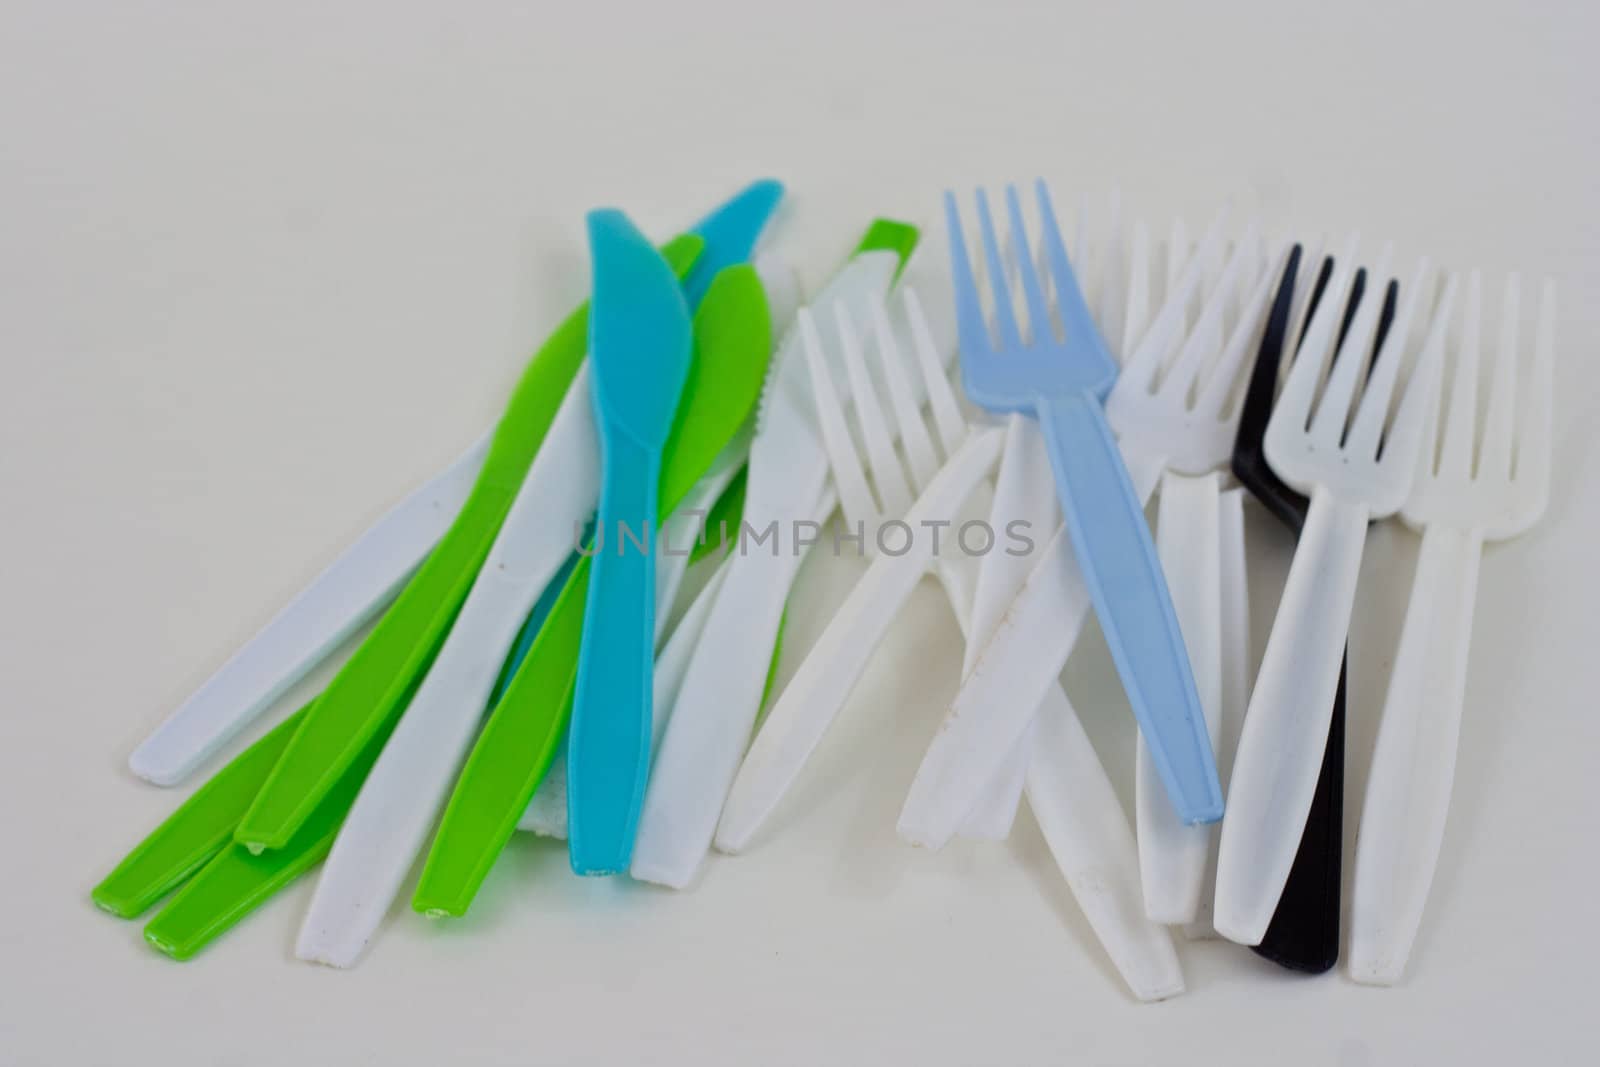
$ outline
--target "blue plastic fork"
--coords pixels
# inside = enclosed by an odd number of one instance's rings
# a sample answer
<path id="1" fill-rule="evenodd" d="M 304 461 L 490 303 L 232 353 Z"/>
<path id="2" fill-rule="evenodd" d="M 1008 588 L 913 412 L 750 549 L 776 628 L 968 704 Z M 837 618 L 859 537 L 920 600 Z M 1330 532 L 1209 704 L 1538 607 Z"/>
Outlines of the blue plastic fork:
<path id="1" fill-rule="evenodd" d="M 1216 822 L 1223 814 L 1223 798 L 1198 694 L 1171 601 L 1145 518 L 1104 413 L 1103 403 L 1116 379 L 1117 366 L 1100 337 L 1068 259 L 1045 182 L 1036 185 L 1045 256 L 1054 286 L 1064 337 L 1057 341 L 1051 310 L 1033 260 L 1015 187 L 1006 188 L 1012 239 L 1031 326 L 1025 342 L 1013 310 L 1012 296 L 986 194 L 979 189 L 977 205 L 987 270 L 994 289 L 996 340 L 992 336 L 968 253 L 955 197 L 948 192 L 945 199 L 964 386 L 972 401 L 995 413 L 1026 413 L 1039 421 L 1048 449 L 1069 537 L 1120 677 L 1169 798 L 1186 823 Z"/>

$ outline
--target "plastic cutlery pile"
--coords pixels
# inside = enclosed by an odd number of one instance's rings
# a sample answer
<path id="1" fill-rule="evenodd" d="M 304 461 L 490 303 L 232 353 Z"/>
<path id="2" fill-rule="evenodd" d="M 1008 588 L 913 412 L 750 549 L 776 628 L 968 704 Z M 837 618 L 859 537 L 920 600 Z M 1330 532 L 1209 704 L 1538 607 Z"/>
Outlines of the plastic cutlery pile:
<path id="1" fill-rule="evenodd" d="M 1480 278 L 1438 277 L 1423 260 L 1402 285 L 1352 237 L 1331 257 L 1220 212 L 1196 242 L 1180 223 L 1159 244 L 1114 201 L 1097 231 L 1080 209 L 1071 253 L 1046 185 L 1004 191 L 1002 227 L 980 190 L 970 219 L 946 196 L 956 344 L 943 341 L 932 293 L 901 280 L 920 235 L 910 224 L 875 219 L 826 283 L 804 300 L 768 229 L 783 187 L 762 180 L 660 247 L 610 208 L 587 218 L 594 294 L 538 348 L 494 429 L 370 528 L 132 753 L 130 768 L 158 786 L 187 782 L 360 627 L 377 621 L 324 690 L 214 772 L 92 891 L 100 908 L 128 919 L 159 907 L 143 934 L 158 951 L 185 960 L 320 863 L 295 955 L 342 968 L 362 958 L 415 869 L 414 911 L 462 918 L 518 828 L 565 841 L 573 872 L 690 888 L 711 852 L 758 852 L 827 731 L 843 715 L 896 713 L 851 703 L 851 692 L 924 576 L 937 579 L 966 643 L 960 684 L 907 789 L 898 835 L 922 847 L 1005 838 L 1024 799 L 1102 947 L 1136 998 L 1155 1001 L 1184 992 L 1178 940 L 1222 935 L 1292 970 L 1328 971 L 1340 956 L 1345 715 L 1374 716 L 1378 739 L 1360 818 L 1348 953 L 1355 980 L 1395 983 L 1412 953 L 1445 830 L 1483 544 L 1531 528 L 1549 497 L 1554 352 L 1552 287 L 1544 286 L 1531 337 L 1521 321 L 1519 281 L 1509 280 L 1485 376 Z M 1422 548 L 1383 707 L 1346 707 L 1344 653 L 1369 525 L 1396 515 L 1422 534 Z M 1108 766 L 1091 743 L 1060 674 L 1093 613 L 1138 726 L 1131 766 Z M 869 564 L 783 688 L 774 688 L 787 604 L 808 553 L 832 550 Z M 1244 500 L 1256 500 L 1298 539 L 1258 671 L 1252 664 Z M 1132 782 L 1133 812 L 1119 801 L 1115 780 Z"/>

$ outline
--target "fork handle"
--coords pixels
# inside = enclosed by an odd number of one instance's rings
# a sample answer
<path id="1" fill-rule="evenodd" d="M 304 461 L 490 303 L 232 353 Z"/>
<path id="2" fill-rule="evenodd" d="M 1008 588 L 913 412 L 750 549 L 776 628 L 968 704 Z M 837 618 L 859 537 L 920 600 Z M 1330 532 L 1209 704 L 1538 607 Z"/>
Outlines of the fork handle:
<path id="1" fill-rule="evenodd" d="M 1215 930 L 1230 940 L 1247 945 L 1259 945 L 1273 917 L 1298 849 L 1319 779 L 1364 548 L 1369 510 L 1363 503 L 1341 500 L 1320 485 L 1314 492 L 1302 536 L 1293 559 L 1245 719 L 1229 784 L 1228 811 L 1220 840 L 1214 916 Z"/>
<path id="2" fill-rule="evenodd" d="M 1201 705 L 1174 610 L 1140 502 L 1098 399 L 1087 391 L 1040 398 L 1036 406 L 1050 455 L 1066 524 L 1090 597 L 1153 761 L 1180 820 L 1186 823 L 1214 822 L 1222 816 L 1223 798 Z"/>
<path id="3" fill-rule="evenodd" d="M 693 880 L 712 844 L 716 826 L 763 703 L 763 693 L 788 594 L 805 554 L 796 547 L 773 548 L 777 555 L 741 545 L 736 548 L 676 698 L 649 773 L 630 868 L 633 879 L 683 889 Z M 792 516 L 781 515 L 779 522 L 793 529 Z M 759 512 L 751 525 L 758 529 L 765 514 Z"/>
<path id="4" fill-rule="evenodd" d="M 1039 703 L 1064 667 L 1087 618 L 1091 606 L 1084 578 L 1074 556 L 1069 534 L 1059 529 L 1042 550 L 1022 589 L 1004 603 L 980 655 L 973 662 L 945 718 L 926 751 L 909 790 L 896 828 L 906 842 L 933 849 L 942 848 L 973 812 L 1026 735 Z M 1131 476 L 1142 502 L 1153 492 L 1165 462 L 1160 459 L 1132 456 Z"/>
<path id="5" fill-rule="evenodd" d="M 1030 806 L 1049 849 L 1093 931 L 1134 995 L 1142 1001 L 1162 1000 L 1183 992 L 1185 981 L 1169 929 L 1146 918 L 1140 905 L 1140 874 L 1136 842 L 1115 789 L 1066 694 L 1057 683 L 1052 683 L 1039 707 L 1027 774 L 1026 792 Z"/>
<path id="6" fill-rule="evenodd" d="M 1481 532 L 1434 525 L 1426 528 L 1398 650 L 1382 714 L 1360 823 L 1351 918 L 1350 973 L 1360 983 L 1391 985 L 1400 979 L 1419 926 L 1442 843 L 1455 766 L 1482 539 Z"/>
<path id="7" fill-rule="evenodd" d="M 760 728 L 729 790 L 716 836 L 717 848 L 730 853 L 744 850 L 780 803 L 853 691 L 879 643 L 913 591 L 937 559 L 931 539 L 914 536 L 906 552 L 898 555 L 879 554 L 838 610 Z M 986 479 L 1001 451 L 1003 433 L 996 428 L 973 435 L 936 476 L 903 520 L 915 532 L 930 522 L 960 523 L 962 505 Z"/>
<path id="8" fill-rule="evenodd" d="M 1193 478 L 1169 471 L 1162 479 L 1157 536 L 1160 559 L 1170 584 L 1185 643 L 1205 711 L 1208 738 L 1216 739 L 1220 732 L 1222 650 L 1220 630 L 1222 611 L 1219 474 L 1213 473 Z M 1161 923 L 1178 924 L 1194 922 L 1200 910 L 1213 827 L 1183 824 L 1162 792 L 1148 745 L 1141 734 L 1136 746 L 1136 821 L 1146 916 Z"/>
<path id="9" fill-rule="evenodd" d="M 1250 632 L 1248 565 L 1246 546 L 1244 500 L 1247 490 L 1239 487 L 1223 491 L 1218 500 L 1219 522 L 1219 681 L 1220 711 L 1211 730 L 1213 749 L 1226 795 L 1237 743 L 1249 700 L 1254 664 Z M 1190 941 L 1217 938 L 1213 920 L 1219 828 L 1211 834 L 1200 902 L 1195 919 L 1183 928 Z M 1337 911 L 1335 907 L 1334 928 L 1337 932 Z M 1324 787 L 1319 782 L 1319 800 Z M 1270 928 L 1266 940 L 1274 938 Z"/>

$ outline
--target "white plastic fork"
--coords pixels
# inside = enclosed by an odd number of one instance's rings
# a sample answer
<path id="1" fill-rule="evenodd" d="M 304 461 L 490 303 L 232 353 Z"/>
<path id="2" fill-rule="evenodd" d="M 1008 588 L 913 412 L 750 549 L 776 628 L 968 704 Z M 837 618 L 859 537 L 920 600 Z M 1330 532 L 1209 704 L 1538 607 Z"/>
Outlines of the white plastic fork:
<path id="1" fill-rule="evenodd" d="M 791 330 L 775 355 L 752 449 L 745 518 L 751 529 L 775 531 L 771 557 L 753 540 L 751 550 L 735 556 L 684 679 L 667 729 L 654 756 L 629 872 L 635 879 L 683 889 L 693 881 L 711 847 L 720 814 L 763 703 L 770 652 L 780 624 L 784 600 L 806 552 L 798 527 L 828 516 L 836 505 L 837 493 L 829 477 L 826 451 L 816 438 L 814 408 L 796 332 Z M 810 305 L 813 310 L 836 305 L 860 307 L 892 286 L 900 263 L 897 255 L 882 250 L 857 254 Z"/>
<path id="2" fill-rule="evenodd" d="M 979 559 L 957 546 L 955 551 L 913 560 L 880 556 L 859 583 L 773 709 L 751 749 L 725 809 L 716 844 L 724 851 L 739 851 L 753 838 L 825 731 L 906 595 L 932 565 L 967 639 L 968 661 L 999 623 L 1029 561 L 1028 555 L 1009 555 L 995 544 Z M 1144 918 L 1139 905 L 1137 848 L 1115 791 L 1064 693 L 1057 684 L 1040 707 L 1038 729 L 1022 752 L 1029 801 L 1056 861 L 1106 951 L 1135 996 L 1142 1000 L 1159 1000 L 1184 991 L 1182 972 L 1168 931 Z M 927 384 L 934 421 L 950 463 L 938 473 L 932 441 L 915 406 L 904 402 L 893 371 L 885 374 L 920 498 L 909 514 L 930 521 L 947 520 L 958 538 L 962 516 L 982 517 L 992 495 L 982 474 L 962 508 L 958 501 L 974 470 L 987 470 L 994 429 L 970 433 L 937 360 L 919 344 L 917 365 Z M 1013 417 L 1006 428 L 1007 445 L 989 515 L 992 522 L 1025 522 L 1032 531 L 1059 524 L 1048 458 L 1033 424 Z M 874 501 L 819 352 L 812 350 L 820 419 L 848 522 L 889 508 Z M 896 456 L 868 453 L 876 484 L 904 480 Z M 889 422 L 869 391 L 856 393 L 858 418 L 865 424 Z M 885 363 L 901 359 L 880 309 L 874 318 Z M 907 314 L 914 324 L 921 314 L 912 291 L 906 290 Z"/>
<path id="3" fill-rule="evenodd" d="M 1217 662 L 1220 710 L 1208 713 L 1208 728 L 1225 794 L 1237 741 L 1250 693 L 1252 660 L 1243 501 L 1246 490 L 1233 487 L 1217 494 L 1215 533 L 1210 518 L 1210 483 L 1216 474 L 1192 478 L 1170 471 L 1163 475 L 1157 522 L 1157 547 L 1172 584 L 1175 608 L 1199 679 L 1202 663 Z M 1166 891 L 1153 878 L 1160 860 L 1141 861 L 1141 881 L 1147 902 L 1155 894 L 1182 900 L 1180 886 L 1191 885 L 1198 868 L 1200 884 L 1198 904 L 1183 929 L 1191 940 L 1217 936 L 1212 925 L 1212 889 L 1215 883 L 1217 831 L 1213 828 L 1185 828 L 1191 835 L 1210 839 L 1204 857 L 1180 844 L 1175 854 L 1184 857 L 1188 865 L 1172 872 Z M 1134 224 L 1123 350 L 1131 352 L 1149 327 L 1148 233 L 1142 223 Z M 1182 218 L 1174 221 L 1166 247 L 1165 293 L 1175 288 L 1192 253 Z M 1197 594 L 1208 599 L 1213 582 L 1191 580 L 1215 566 L 1218 604 L 1195 611 Z M 1215 273 L 1224 270 L 1219 250 L 1202 263 L 1207 291 L 1215 290 Z M 1233 431 L 1242 412 L 1225 407 L 1209 409 Z M 1195 618 L 1214 619 L 1215 632 L 1189 638 L 1198 627 Z M 1190 510 L 1179 503 L 1181 497 L 1205 511 L 1203 521 L 1193 525 Z M 1156 834 L 1140 832 L 1140 850 L 1153 851 Z M 1216 456 L 1220 445 L 1196 441 L 1198 454 Z M 1152 810 L 1148 793 L 1140 792 L 1141 814 L 1148 818 Z M 1216 437 L 1203 425 L 1198 436 L 1214 443 Z M 1248 306 L 1239 311 L 1241 327 L 1250 318 Z M 1147 914 L 1159 914 L 1164 908 L 1146 904 Z M 1190 580 L 1173 580 L 1177 573 L 1189 574 Z M 1203 641 L 1208 646 L 1204 654 L 1195 647 Z M 1155 782 L 1147 776 L 1139 787 Z M 1166 909 L 1181 915 L 1188 910 Z"/>
<path id="4" fill-rule="evenodd" d="M 1391 420 L 1391 403 L 1429 268 L 1422 262 L 1369 376 L 1368 358 L 1380 316 L 1389 249 L 1382 253 L 1369 290 L 1330 369 L 1329 360 L 1354 268 L 1356 247 L 1353 237 L 1301 344 L 1269 423 L 1264 444 L 1268 461 L 1282 480 L 1311 497 L 1310 509 L 1277 612 L 1241 734 L 1219 849 L 1214 925 L 1224 937 L 1246 945 L 1259 944 L 1270 923 L 1299 845 L 1321 766 L 1369 521 L 1393 514 L 1404 503 L 1415 477 L 1417 452 L 1437 387 L 1445 321 L 1455 286 L 1449 286 Z"/>
<path id="5" fill-rule="evenodd" d="M 911 467 L 910 481 L 889 442 L 893 435 L 869 378 L 854 324 L 842 308 L 835 324 L 836 347 L 846 368 L 877 495 L 870 490 L 827 367 L 829 359 L 814 320 L 804 312 L 800 320 L 822 435 L 847 521 L 863 530 L 865 542 L 873 542 L 873 564 L 851 592 L 784 691 L 750 746 L 725 804 L 715 841 L 720 850 L 737 853 L 749 843 L 790 787 L 857 682 L 877 644 L 922 577 L 931 569 L 937 573 L 953 604 L 971 604 L 978 568 L 950 546 L 967 522 L 988 515 L 990 494 L 979 490 L 999 456 L 1003 435 L 997 428 L 971 434 L 935 351 L 923 345 L 928 331 L 916 328 L 922 314 L 914 294 L 907 288 L 906 311 L 913 323 L 914 350 L 946 459 L 941 461 L 907 384 L 903 357 L 884 308 L 877 303 L 872 314 L 879 361 Z M 898 552 L 883 542 L 890 521 L 907 531 L 907 546 Z M 934 544 L 941 529 L 948 529 L 942 551 Z"/>
<path id="6" fill-rule="evenodd" d="M 1171 300 L 1124 370 L 1106 408 L 1129 465 L 1148 463 L 1162 468 L 1157 546 L 1205 712 L 1207 732 L 1220 768 L 1226 757 L 1221 745 L 1224 656 L 1222 616 L 1224 597 L 1240 593 L 1224 589 L 1221 503 L 1222 473 L 1230 459 L 1237 430 L 1239 386 L 1264 318 L 1274 275 L 1252 224 L 1230 254 L 1187 337 L 1176 344 L 1186 301 Z M 1194 923 L 1201 910 L 1214 827 L 1183 824 L 1171 807 L 1141 735 L 1136 754 L 1136 816 L 1146 912 L 1152 920 L 1177 924 Z M 1174 261 L 1183 259 L 1184 249 L 1177 243 L 1168 251 Z M 1195 256 L 1203 260 L 1213 252 L 1203 246 Z"/>
<path id="7" fill-rule="evenodd" d="M 1416 483 L 1402 510 L 1402 519 L 1423 535 L 1409 604 L 1380 724 L 1361 817 L 1352 905 L 1349 972 L 1359 982 L 1389 986 L 1401 978 L 1420 924 L 1444 835 L 1463 707 L 1479 560 L 1484 541 L 1511 538 L 1529 529 L 1545 511 L 1549 494 L 1554 350 L 1554 285 L 1545 284 L 1530 358 L 1519 332 L 1520 283 L 1515 275 L 1508 280 L 1501 312 L 1499 351 L 1493 366 L 1486 411 L 1479 421 L 1480 279 L 1475 272 L 1468 285 L 1462 334 L 1452 348 L 1454 364 L 1448 401 L 1432 415 L 1423 438 Z"/>

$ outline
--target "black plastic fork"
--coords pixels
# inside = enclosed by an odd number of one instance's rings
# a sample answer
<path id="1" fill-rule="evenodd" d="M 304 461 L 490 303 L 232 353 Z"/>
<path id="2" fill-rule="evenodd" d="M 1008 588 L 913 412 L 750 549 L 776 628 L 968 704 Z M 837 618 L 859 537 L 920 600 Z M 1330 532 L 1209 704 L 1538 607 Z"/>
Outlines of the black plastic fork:
<path id="1" fill-rule="evenodd" d="M 1285 968 L 1310 973 L 1324 973 L 1337 963 L 1340 939 L 1345 727 L 1345 670 L 1342 666 L 1319 779 L 1297 853 L 1274 915 L 1263 940 L 1253 951 Z M 1297 245 L 1289 256 L 1244 398 L 1232 461 L 1233 474 L 1260 503 L 1298 537 L 1309 507 L 1308 499 L 1285 484 L 1270 468 L 1264 452 L 1264 439 L 1274 403 L 1302 250 Z M 1394 317 L 1398 295 L 1398 283 L 1389 283 L 1369 361 L 1379 351 Z M 1366 271 L 1356 273 L 1346 306 L 1338 338 L 1341 346 L 1364 292 Z M 1308 323 L 1326 289 L 1334 264 L 1330 256 L 1323 261 L 1304 320 Z"/>

